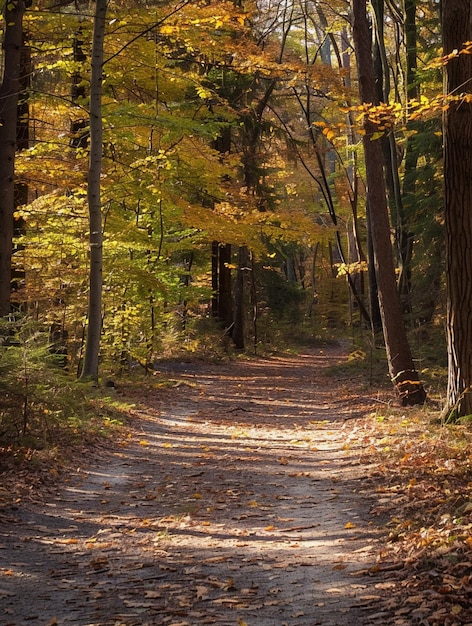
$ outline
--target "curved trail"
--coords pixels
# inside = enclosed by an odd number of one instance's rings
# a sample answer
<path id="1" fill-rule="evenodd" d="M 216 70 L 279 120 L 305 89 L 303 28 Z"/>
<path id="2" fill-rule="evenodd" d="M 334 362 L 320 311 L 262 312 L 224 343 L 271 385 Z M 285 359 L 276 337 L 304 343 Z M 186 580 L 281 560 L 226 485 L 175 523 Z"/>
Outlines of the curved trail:
<path id="1" fill-rule="evenodd" d="M 364 493 L 358 443 L 350 435 L 360 404 L 323 375 L 323 368 L 341 358 L 341 350 L 314 351 L 307 355 L 216 365 L 171 363 L 157 375 L 175 380 L 175 388 L 140 397 L 131 433 L 118 448 L 94 465 L 83 467 L 49 502 L 17 505 L 0 524 L 0 624 L 131 626 L 138 625 L 301 626 L 359 626 L 374 623 L 367 618 L 375 599 L 375 577 L 361 575 L 375 563 L 376 530 L 369 517 L 369 493 Z"/>

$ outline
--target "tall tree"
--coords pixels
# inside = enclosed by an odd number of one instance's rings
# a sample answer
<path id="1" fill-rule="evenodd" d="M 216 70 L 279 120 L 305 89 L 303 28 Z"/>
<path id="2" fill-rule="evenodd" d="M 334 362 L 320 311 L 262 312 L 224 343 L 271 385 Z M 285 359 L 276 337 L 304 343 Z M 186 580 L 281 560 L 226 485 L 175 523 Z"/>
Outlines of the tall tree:
<path id="1" fill-rule="evenodd" d="M 403 308 L 405 312 L 411 313 L 410 296 L 410 278 L 411 270 L 409 266 L 411 259 L 410 245 L 412 237 L 405 227 L 405 220 L 400 181 L 398 157 L 399 150 L 393 129 L 380 138 L 383 150 L 385 179 L 393 225 L 395 229 L 396 239 L 395 244 L 397 260 L 399 268 L 399 276 L 398 285 Z M 380 102 L 389 104 L 391 87 L 390 66 L 387 53 L 384 25 L 385 19 L 385 5 L 384 0 L 374 0 L 372 4 L 375 16 L 375 38 L 373 58 L 374 66 L 374 74 L 377 90 L 377 95 Z M 400 15 L 397 19 L 396 11 L 393 15 L 393 20 L 404 20 Z M 394 90 L 398 93 L 397 85 Z"/>
<path id="2" fill-rule="evenodd" d="M 472 189 L 472 97 L 472 55 L 459 53 L 467 42 L 469 46 L 472 39 L 472 6 L 469 0 L 444 0 L 442 6 L 442 18 L 444 53 L 450 57 L 445 67 L 445 87 L 447 96 L 453 97 L 443 117 L 446 245 L 448 372 L 448 385 L 445 414 L 456 417 L 472 414 Z"/>
<path id="3" fill-rule="evenodd" d="M 381 316 L 390 376 L 401 399 L 403 405 L 421 404 L 425 401 L 426 395 L 414 365 L 402 316 L 402 307 L 397 289 L 391 240 L 383 165 L 382 148 L 380 142 L 374 139 L 376 126 L 365 114 L 363 144 L 365 160 L 369 216 L 371 228 Z M 371 105 L 378 105 L 379 101 L 376 93 L 372 54 L 372 34 L 368 19 L 365 0 L 353 0 L 353 36 L 357 62 L 360 95 L 362 102 Z"/>
<path id="4" fill-rule="evenodd" d="M 102 323 L 103 241 L 102 224 L 101 185 L 103 138 L 102 100 L 105 24 L 107 5 L 107 0 L 96 0 L 92 48 L 90 95 L 90 149 L 87 194 L 89 213 L 90 272 L 89 279 L 88 320 L 86 347 L 81 378 L 98 379 L 99 352 Z"/>
<path id="5" fill-rule="evenodd" d="M 21 87 L 21 76 L 23 39 L 23 18 L 26 8 L 30 3 L 26 0 L 13 0 L 5 2 L 3 21 L 3 74 L 0 86 L 0 316 L 9 315 L 11 306 L 11 263 L 14 226 L 15 188 L 15 156 L 17 141 L 18 100 Z"/>
<path id="6" fill-rule="evenodd" d="M 16 143 L 17 152 L 20 153 L 30 147 L 30 91 L 32 72 L 32 62 L 31 47 L 29 43 L 29 33 L 23 31 L 23 40 L 20 65 L 20 91 L 18 95 Z M 17 215 L 17 210 L 28 203 L 29 193 L 28 183 L 15 175 L 14 200 L 14 239 L 12 251 L 14 256 L 16 251 L 21 250 L 21 245 L 15 243 L 15 239 L 24 233 L 24 220 Z M 12 263 L 11 288 L 11 309 L 16 310 L 20 309 L 20 302 L 19 291 L 24 284 L 25 276 L 24 270 L 16 268 Z"/>

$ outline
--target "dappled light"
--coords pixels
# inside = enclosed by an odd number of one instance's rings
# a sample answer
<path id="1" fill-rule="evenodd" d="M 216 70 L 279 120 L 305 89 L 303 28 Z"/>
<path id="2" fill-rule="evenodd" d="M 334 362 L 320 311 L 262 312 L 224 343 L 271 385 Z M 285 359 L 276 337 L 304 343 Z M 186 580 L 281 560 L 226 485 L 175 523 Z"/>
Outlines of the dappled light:
<path id="1" fill-rule="evenodd" d="M 426 426 L 427 411 L 406 412 L 393 406 L 387 393 L 357 385 L 355 394 L 346 387 L 340 368 L 346 359 L 342 349 L 336 346 L 296 356 L 278 356 L 213 364 L 176 361 L 159 362 L 147 386 L 118 382 L 113 393 L 127 405 L 128 424 L 116 439 L 95 450 L 96 457 L 77 459 L 76 470 L 38 491 L 20 495 L 0 511 L 2 551 L 0 606 L 11 624 L 53 623 L 139 626 L 143 624 L 301 626 L 332 626 L 409 624 L 411 610 L 416 620 L 428 617 L 430 626 L 466 624 L 471 610 L 463 591 L 469 589 L 471 492 L 469 427 Z M 32 600 L 27 605 L 17 602 L 24 595 Z"/>
<path id="2" fill-rule="evenodd" d="M 375 565 L 378 532 L 369 517 L 369 495 L 362 487 L 358 453 L 353 455 L 344 441 L 351 409 L 337 397 L 339 391 L 323 373 L 328 364 L 338 362 L 342 352 L 333 348 L 328 355 L 318 351 L 298 357 L 278 357 L 217 365 L 167 363 L 165 375 L 158 364 L 155 389 L 136 395 L 130 413 L 132 429 L 122 438 L 117 450 L 95 466 L 85 467 L 48 503 L 11 512 L 24 543 L 10 549 L 11 566 L 6 580 L 43 604 L 41 619 L 56 619 L 78 624 L 87 622 L 137 624 L 145 623 L 218 624 L 243 623 L 263 625 L 286 624 L 295 625 L 364 623 L 370 605 L 369 590 L 377 579 L 365 573 Z M 7 611 L 17 611 L 16 593 L 13 586 L 2 599 Z M 23 607 L 20 619 L 34 621 L 34 608 Z M 50 572 L 44 589 L 39 583 L 44 566 Z M 159 379 L 174 380 L 172 388 L 159 389 Z"/>

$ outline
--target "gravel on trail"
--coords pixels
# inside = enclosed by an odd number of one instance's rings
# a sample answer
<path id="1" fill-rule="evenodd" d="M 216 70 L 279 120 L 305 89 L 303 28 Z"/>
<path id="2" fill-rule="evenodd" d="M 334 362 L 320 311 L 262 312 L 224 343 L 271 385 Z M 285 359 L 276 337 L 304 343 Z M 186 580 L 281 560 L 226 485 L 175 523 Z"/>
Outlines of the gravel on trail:
<path id="1" fill-rule="evenodd" d="M 360 446 L 353 426 L 368 409 L 366 401 L 324 371 L 343 357 L 341 348 L 326 348 L 295 356 L 277 356 L 220 364 L 190 363 L 163 363 L 157 366 L 156 380 L 171 379 L 172 388 L 149 390 L 136 397 L 128 434 L 96 459 L 88 458 L 44 499 L 26 499 L 0 511 L 0 623 L 4 626 L 36 625 L 125 626 L 152 625 L 191 626 L 214 624 L 221 626 L 362 626 L 375 623 L 376 602 L 383 584 L 374 564 L 383 533 L 370 513 L 371 498 Z"/>

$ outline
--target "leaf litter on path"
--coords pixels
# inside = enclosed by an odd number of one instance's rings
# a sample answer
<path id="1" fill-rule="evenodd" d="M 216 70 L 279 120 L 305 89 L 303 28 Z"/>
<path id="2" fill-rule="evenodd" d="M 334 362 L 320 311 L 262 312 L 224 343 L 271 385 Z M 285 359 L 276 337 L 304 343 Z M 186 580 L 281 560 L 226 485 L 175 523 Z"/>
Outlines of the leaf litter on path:
<path id="1" fill-rule="evenodd" d="M 332 349 L 294 357 L 277 357 L 220 365 L 190 364 L 171 374 L 182 385 L 137 397 L 130 435 L 96 462 L 87 459 L 82 469 L 42 502 L 19 501 L 0 522 L 0 614 L 4 624 L 52 624 L 112 626 L 154 624 L 280 626 L 360 626 L 382 622 L 369 619 L 382 595 L 389 594 L 390 588 L 375 586 L 386 582 L 375 570 L 381 535 L 370 514 L 371 497 L 364 483 L 365 471 L 356 445 L 346 445 L 355 422 L 354 408 L 368 410 L 352 397 L 342 398 L 338 387 L 323 374 L 323 368 L 341 358 L 341 351 Z"/>

